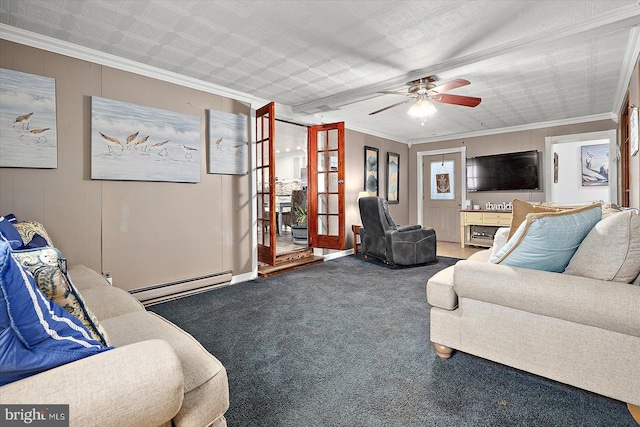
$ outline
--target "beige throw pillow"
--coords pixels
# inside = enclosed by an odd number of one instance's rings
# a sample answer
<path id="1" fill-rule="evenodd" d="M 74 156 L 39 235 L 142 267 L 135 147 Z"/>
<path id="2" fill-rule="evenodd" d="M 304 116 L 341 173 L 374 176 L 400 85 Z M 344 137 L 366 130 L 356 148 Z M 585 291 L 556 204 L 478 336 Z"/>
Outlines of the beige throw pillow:
<path id="1" fill-rule="evenodd" d="M 630 283 L 640 274 L 640 216 L 634 211 L 628 210 L 610 215 L 598 222 L 582 242 L 563 273 L 577 276 L 593 278 L 603 280 Z"/>
<path id="2" fill-rule="evenodd" d="M 561 209 L 555 208 L 545 207 L 537 205 L 532 204 L 518 199 L 513 199 L 512 204 L 512 217 L 508 239 L 510 239 L 518 228 L 521 223 L 525 221 L 527 214 L 533 213 L 557 212 Z"/>

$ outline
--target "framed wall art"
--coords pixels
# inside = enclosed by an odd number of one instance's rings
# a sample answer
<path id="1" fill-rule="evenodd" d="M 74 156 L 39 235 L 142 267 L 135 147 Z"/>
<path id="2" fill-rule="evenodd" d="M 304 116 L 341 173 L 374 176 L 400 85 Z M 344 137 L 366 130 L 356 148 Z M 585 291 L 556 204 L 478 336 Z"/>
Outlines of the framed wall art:
<path id="1" fill-rule="evenodd" d="M 609 144 L 598 144 L 596 145 L 586 145 L 581 147 L 581 162 L 582 186 L 605 186 L 609 185 Z"/>
<path id="2" fill-rule="evenodd" d="M 378 196 L 378 159 L 379 149 L 374 147 L 364 146 L 364 191 L 366 191 L 373 196 Z"/>
<path id="3" fill-rule="evenodd" d="M 0 140 L 0 167 L 39 168 L 57 168 L 57 141 L 55 79 L 6 69 L 0 69 L 0 132 L 2 136 Z"/>
<path id="4" fill-rule="evenodd" d="M 248 173 L 248 121 L 246 115 L 229 113 L 213 110 L 208 110 L 208 131 L 209 135 L 208 148 L 208 173 L 213 174 L 234 174 L 243 175 Z"/>
<path id="5" fill-rule="evenodd" d="M 398 153 L 387 152 L 387 168 L 386 183 L 387 193 L 386 197 L 389 204 L 399 204 L 399 177 L 400 157 Z"/>
<path id="6" fill-rule="evenodd" d="M 109 180 L 158 181 L 195 183 L 200 182 L 200 150 L 201 146 L 200 131 L 200 117 L 171 111 L 93 96 L 91 100 L 91 178 Z"/>

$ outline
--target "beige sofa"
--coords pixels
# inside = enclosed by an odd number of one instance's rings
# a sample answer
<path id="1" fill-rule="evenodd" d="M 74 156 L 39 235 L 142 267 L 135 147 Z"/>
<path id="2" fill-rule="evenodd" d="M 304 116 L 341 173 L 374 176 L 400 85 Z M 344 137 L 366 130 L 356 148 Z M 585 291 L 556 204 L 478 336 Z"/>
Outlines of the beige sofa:
<path id="1" fill-rule="evenodd" d="M 134 298 L 124 290 L 110 285 L 100 274 L 84 266 L 69 267 L 68 274 L 87 305 L 102 325 L 115 349 L 82 359 L 0 387 L 0 401 L 4 404 L 69 404 L 70 426 L 172 426 L 226 426 L 224 415 L 229 406 L 227 374 L 222 364 L 199 344 L 193 337 L 162 317 L 148 311 Z"/>
<path id="2" fill-rule="evenodd" d="M 637 277 L 633 284 L 567 274 L 513 267 L 488 262 L 493 250 L 488 248 L 434 275 L 427 283 L 427 299 L 430 306 L 430 337 L 439 358 L 448 359 L 455 349 L 622 401 L 627 402 L 632 415 L 640 404 L 640 289 Z M 618 252 L 624 258 L 638 257 L 638 220 L 635 214 L 634 223 L 635 242 L 621 237 L 618 248 L 610 245 L 599 248 L 601 254 Z M 582 256 L 589 258 L 590 249 L 582 247 L 587 243 L 586 238 L 578 249 L 584 249 Z M 588 234 L 589 238 L 603 220 Z"/>

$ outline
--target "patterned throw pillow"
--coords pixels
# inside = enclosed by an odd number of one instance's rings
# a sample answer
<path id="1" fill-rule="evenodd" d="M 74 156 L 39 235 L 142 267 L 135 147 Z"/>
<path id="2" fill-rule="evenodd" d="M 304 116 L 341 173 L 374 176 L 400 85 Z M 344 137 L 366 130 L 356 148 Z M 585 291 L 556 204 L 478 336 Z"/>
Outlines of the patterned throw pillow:
<path id="1" fill-rule="evenodd" d="M 64 364 L 112 349 L 91 338 L 89 333 L 79 320 L 46 298 L 34 283 L 33 279 L 18 263 L 11 253 L 9 244 L 0 240 L 0 331 L 0 361 L 2 361 L 0 372 L 0 386 L 10 383 Z M 61 386 L 73 386 L 69 384 Z"/>
<path id="2" fill-rule="evenodd" d="M 22 240 L 27 247 L 32 248 L 47 246 L 54 246 L 51 239 L 42 224 L 34 221 L 21 221 L 12 224 L 21 236 Z M 45 244 L 41 244 L 44 240 Z"/>
<path id="3" fill-rule="evenodd" d="M 48 298 L 79 319 L 95 339 L 106 345 L 110 345 L 106 332 L 84 302 L 81 296 L 65 272 L 60 267 L 59 262 L 62 258 L 60 252 L 55 247 L 45 247 L 43 248 L 12 252 L 19 264 L 32 274 L 38 287 L 44 294 Z"/>

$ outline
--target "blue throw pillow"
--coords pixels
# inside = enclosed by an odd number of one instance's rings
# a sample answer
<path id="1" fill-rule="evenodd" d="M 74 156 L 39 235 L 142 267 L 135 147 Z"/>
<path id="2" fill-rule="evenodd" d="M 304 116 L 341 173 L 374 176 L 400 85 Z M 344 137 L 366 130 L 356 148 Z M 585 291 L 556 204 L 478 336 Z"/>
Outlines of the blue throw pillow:
<path id="1" fill-rule="evenodd" d="M 490 258 L 489 262 L 509 266 L 562 273 L 567 266 L 582 241 L 601 218 L 602 212 L 600 204 L 593 204 L 580 208 L 556 212 L 534 213 L 527 214 L 526 218 L 513 235 L 501 249 Z"/>
<path id="2" fill-rule="evenodd" d="M 0 240 L 4 240 L 8 242 L 13 250 L 19 250 L 24 248 L 24 243 L 19 233 L 12 223 L 10 218 L 12 215 L 5 217 L 4 216 L 0 217 Z"/>
<path id="3" fill-rule="evenodd" d="M 99 341 L 93 339 L 81 322 L 58 305 L 48 300 L 35 284 L 31 275 L 24 271 L 12 255 L 8 243 L 0 241 L 0 386 L 73 361 L 103 352 L 112 348 L 103 346 Z"/>
<path id="4" fill-rule="evenodd" d="M 40 235 L 35 233 L 30 242 L 25 245 L 25 249 L 34 249 L 38 248 L 47 247 L 48 243 L 46 239 Z"/>

